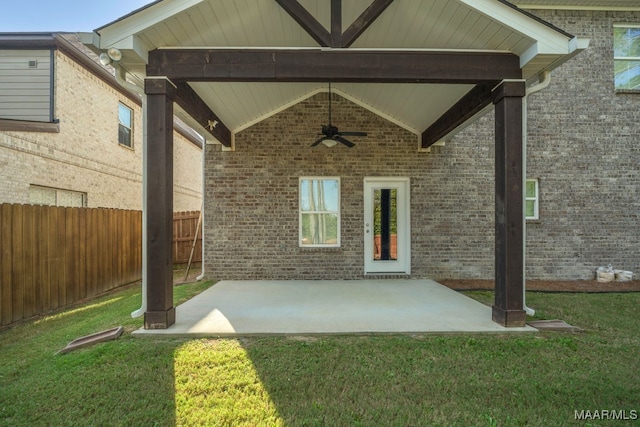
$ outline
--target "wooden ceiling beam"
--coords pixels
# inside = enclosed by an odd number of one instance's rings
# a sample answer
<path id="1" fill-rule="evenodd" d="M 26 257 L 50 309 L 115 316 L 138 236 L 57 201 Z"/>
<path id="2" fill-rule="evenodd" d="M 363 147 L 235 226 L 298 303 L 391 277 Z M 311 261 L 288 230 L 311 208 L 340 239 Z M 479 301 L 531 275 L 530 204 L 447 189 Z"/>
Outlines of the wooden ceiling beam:
<path id="1" fill-rule="evenodd" d="M 342 0 L 331 0 L 331 32 L 327 31 L 323 25 L 296 0 L 275 0 L 321 47 L 346 48 L 352 45 L 357 39 L 378 17 L 394 0 L 374 0 L 349 27 L 344 33 L 342 30 Z"/>
<path id="2" fill-rule="evenodd" d="M 330 82 L 395 83 L 425 83 L 478 84 L 489 83 L 506 79 L 520 79 L 522 75 L 518 56 L 510 53 L 493 52 L 445 51 L 395 51 L 295 49 L 157 49 L 149 53 L 148 76 L 165 76 L 173 80 L 221 82 Z"/>
<path id="3" fill-rule="evenodd" d="M 371 4 L 349 27 L 342 35 L 342 47 L 350 47 L 360 36 L 386 9 L 394 0 L 374 0 Z"/>
<path id="4" fill-rule="evenodd" d="M 231 147 L 232 143 L 231 132 L 227 126 L 222 121 L 209 107 L 187 82 L 179 80 L 176 84 L 176 89 L 175 102 L 183 109 L 209 133 L 224 146 Z"/>
<path id="5" fill-rule="evenodd" d="M 342 30 L 342 0 L 331 0 L 331 48 L 342 48 L 343 44 L 342 39 L 343 39 Z"/>
<path id="6" fill-rule="evenodd" d="M 492 90 L 500 81 L 496 81 L 492 83 L 477 85 L 472 89 L 447 111 L 441 117 L 422 133 L 421 140 L 421 148 L 427 148 L 434 144 L 492 103 Z"/>
<path id="7" fill-rule="evenodd" d="M 275 0 L 320 46 L 327 47 L 331 46 L 332 40 L 332 36 L 316 18 L 312 15 L 296 0 Z"/>

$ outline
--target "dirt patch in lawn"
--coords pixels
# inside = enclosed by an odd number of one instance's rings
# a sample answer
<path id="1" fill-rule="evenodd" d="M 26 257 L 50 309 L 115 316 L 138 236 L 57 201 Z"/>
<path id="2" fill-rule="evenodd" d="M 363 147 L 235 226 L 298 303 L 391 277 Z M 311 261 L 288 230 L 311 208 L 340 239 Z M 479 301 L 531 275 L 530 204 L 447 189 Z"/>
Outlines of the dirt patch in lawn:
<path id="1" fill-rule="evenodd" d="M 618 282 L 600 283 L 595 280 L 563 281 L 539 280 L 528 280 L 526 284 L 526 289 L 530 291 L 555 292 L 587 292 L 591 293 L 606 292 L 640 292 L 640 280 L 636 280 L 625 282 Z M 494 280 L 458 279 L 443 279 L 435 281 L 455 290 L 494 290 Z"/>
<path id="2" fill-rule="evenodd" d="M 199 263 L 190 266 L 188 277 L 187 275 L 185 278 L 187 267 L 188 266 L 184 265 L 174 266 L 173 275 L 173 284 L 178 285 L 195 282 L 198 280 L 196 279 L 202 272 L 201 267 Z"/>

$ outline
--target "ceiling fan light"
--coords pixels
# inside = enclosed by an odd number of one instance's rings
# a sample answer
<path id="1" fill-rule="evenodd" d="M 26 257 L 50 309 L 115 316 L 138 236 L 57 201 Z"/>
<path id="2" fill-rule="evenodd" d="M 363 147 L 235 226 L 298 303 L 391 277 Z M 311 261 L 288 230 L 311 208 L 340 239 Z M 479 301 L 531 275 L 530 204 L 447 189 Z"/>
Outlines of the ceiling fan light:
<path id="1" fill-rule="evenodd" d="M 337 141 L 336 141 L 332 139 L 326 139 L 322 141 L 322 144 L 329 148 L 333 147 L 337 145 Z"/>

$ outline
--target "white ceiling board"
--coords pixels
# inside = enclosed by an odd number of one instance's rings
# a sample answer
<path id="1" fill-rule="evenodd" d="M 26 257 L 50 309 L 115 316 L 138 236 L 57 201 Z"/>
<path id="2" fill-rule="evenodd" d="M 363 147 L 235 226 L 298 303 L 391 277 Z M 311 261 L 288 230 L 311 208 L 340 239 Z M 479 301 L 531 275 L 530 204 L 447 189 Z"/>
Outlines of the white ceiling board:
<path id="1" fill-rule="evenodd" d="M 294 100 L 299 99 L 316 90 L 325 87 L 320 83 L 261 83 L 240 82 L 236 83 L 191 83 L 192 87 L 205 102 L 210 105 L 212 109 L 231 130 L 243 128 L 246 124 L 268 116 L 272 112 L 279 109 Z"/>
<path id="2" fill-rule="evenodd" d="M 528 54 L 524 70 L 526 78 L 557 63 L 568 48 L 570 36 L 554 29 L 497 0 L 394 0 L 356 41 L 351 48 L 378 49 L 434 49 L 512 52 L 518 55 Z M 314 39 L 274 0 L 164 0 L 100 29 L 100 44 L 133 37 L 149 49 L 168 47 L 199 48 L 294 48 L 319 47 Z M 336 92 L 406 128 L 419 133 L 429 126 L 470 89 L 469 85 L 345 84 L 335 84 Z M 230 129 L 235 132 L 265 118 L 325 87 L 325 82 L 310 83 L 192 83 L 192 87 Z M 371 4 L 372 0 L 344 0 L 342 4 L 342 24 L 344 32 Z M 329 32 L 330 28 L 331 2 L 327 0 L 298 0 Z M 126 53 L 122 66 L 142 80 L 145 74 L 144 57 Z"/>
<path id="3" fill-rule="evenodd" d="M 420 132 L 440 116 L 442 109 L 446 110 L 471 89 L 472 85 L 379 84 L 337 83 L 332 85 L 333 90 L 358 104 L 415 132 Z M 190 83 L 194 89 L 211 107 L 228 127 L 234 131 L 267 117 L 296 101 L 303 99 L 315 93 L 328 90 L 328 85 L 321 83 L 239 83 Z"/>

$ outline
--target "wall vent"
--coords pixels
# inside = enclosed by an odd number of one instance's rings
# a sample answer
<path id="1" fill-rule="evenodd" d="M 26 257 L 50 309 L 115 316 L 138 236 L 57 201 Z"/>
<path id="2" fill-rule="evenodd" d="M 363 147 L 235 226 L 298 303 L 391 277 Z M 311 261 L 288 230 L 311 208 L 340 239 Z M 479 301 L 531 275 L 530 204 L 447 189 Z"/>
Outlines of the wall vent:
<path id="1" fill-rule="evenodd" d="M 38 61 L 36 60 L 29 60 L 28 63 L 28 67 L 31 68 L 37 68 L 38 66 Z"/>

